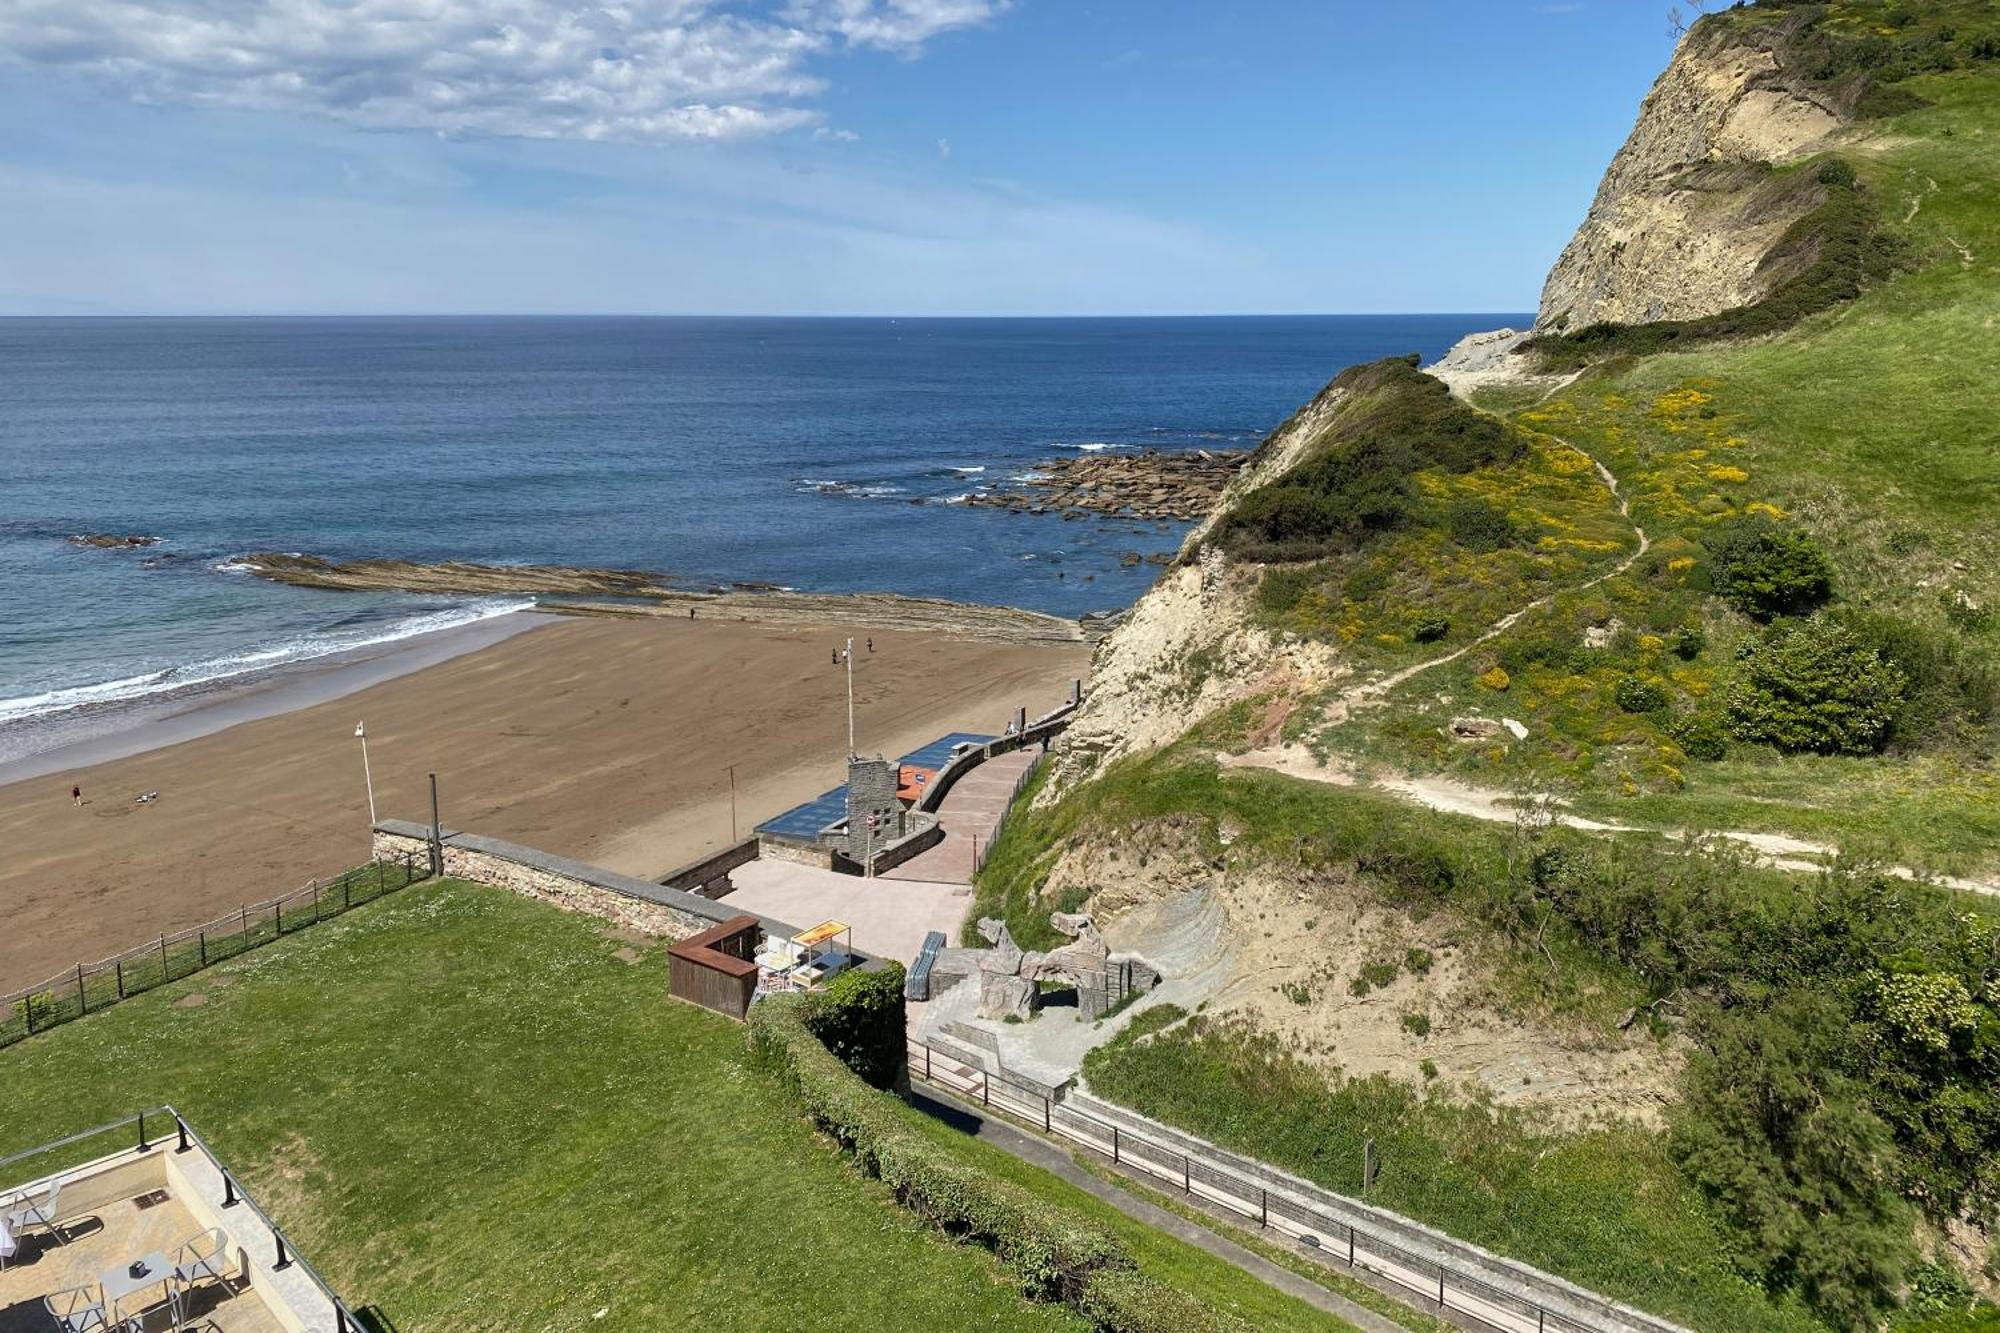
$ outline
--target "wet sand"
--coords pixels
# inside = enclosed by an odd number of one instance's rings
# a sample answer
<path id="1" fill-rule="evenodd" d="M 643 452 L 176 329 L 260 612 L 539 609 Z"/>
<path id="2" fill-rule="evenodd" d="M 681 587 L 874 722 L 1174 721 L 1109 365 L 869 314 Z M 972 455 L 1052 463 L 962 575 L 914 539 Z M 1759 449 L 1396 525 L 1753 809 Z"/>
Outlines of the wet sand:
<path id="1" fill-rule="evenodd" d="M 474 652 L 331 699 L 128 756 L 0 786 L 0 991 L 39 981 L 62 969 L 337 872 L 369 856 L 368 810 L 355 722 L 366 720 L 379 816 L 428 819 L 427 772 L 438 772 L 445 823 L 652 877 L 727 844 L 731 836 L 730 764 L 735 764 L 738 831 L 839 783 L 846 744 L 845 675 L 829 653 L 851 631 L 701 620 L 555 620 Z M 1007 643 L 930 632 L 876 631 L 872 656 L 857 636 L 856 725 L 861 751 L 900 754 L 952 730 L 999 731 L 1017 705 L 1038 714 L 1059 703 L 1088 665 L 1085 645 Z M 71 805 L 70 784 L 82 785 L 87 804 Z M 133 796 L 155 789 L 159 800 L 139 806 Z"/>

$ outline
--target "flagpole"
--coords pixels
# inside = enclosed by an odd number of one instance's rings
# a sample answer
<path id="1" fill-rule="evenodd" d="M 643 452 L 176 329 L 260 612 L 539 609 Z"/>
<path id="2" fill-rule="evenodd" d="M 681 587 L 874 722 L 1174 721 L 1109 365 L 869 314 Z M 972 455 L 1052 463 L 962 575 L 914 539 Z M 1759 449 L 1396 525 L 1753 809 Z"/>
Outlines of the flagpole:
<path id="1" fill-rule="evenodd" d="M 369 760 L 365 730 L 365 723 L 358 723 L 354 735 L 361 740 L 362 757 L 364 764 L 364 779 L 366 784 L 371 830 L 377 822 L 376 806 L 372 786 L 372 771 Z"/>
<path id="2" fill-rule="evenodd" d="M 849 740 L 848 753 L 851 760 L 857 754 L 855 743 L 853 689 L 853 640 L 850 636 L 846 641 L 847 695 L 848 732 Z"/>

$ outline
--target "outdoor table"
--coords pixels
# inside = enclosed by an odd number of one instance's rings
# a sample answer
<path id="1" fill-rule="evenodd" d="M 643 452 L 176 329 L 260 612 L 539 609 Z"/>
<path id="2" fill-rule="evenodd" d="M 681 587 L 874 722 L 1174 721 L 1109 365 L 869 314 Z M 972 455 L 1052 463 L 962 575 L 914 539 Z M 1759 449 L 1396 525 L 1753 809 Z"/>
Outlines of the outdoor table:
<path id="1" fill-rule="evenodd" d="M 156 1285 L 165 1288 L 168 1302 L 173 1309 L 173 1324 L 177 1329 L 180 1325 L 178 1301 L 171 1285 L 174 1269 L 171 1261 L 164 1252 L 155 1251 L 139 1257 L 136 1262 L 141 1269 L 140 1275 L 134 1277 L 129 1265 L 106 1271 L 99 1278 L 108 1313 L 115 1319 L 123 1316 L 119 1306 L 124 1299 Z"/>

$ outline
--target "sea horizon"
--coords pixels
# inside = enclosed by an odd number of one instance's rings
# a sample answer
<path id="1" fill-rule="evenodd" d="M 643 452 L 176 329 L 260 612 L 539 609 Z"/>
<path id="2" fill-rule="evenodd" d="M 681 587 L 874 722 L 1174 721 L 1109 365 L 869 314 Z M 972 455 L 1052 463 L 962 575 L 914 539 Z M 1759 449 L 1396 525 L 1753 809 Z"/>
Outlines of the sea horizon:
<path id="1" fill-rule="evenodd" d="M 1018 606 L 1068 616 L 1126 607 L 1150 584 L 1155 567 L 1130 560 L 1176 548 L 1186 523 L 1019 515 L 962 504 L 965 497 L 1028 475 L 1039 460 L 1086 451 L 1251 447 L 1347 364 L 1411 352 L 1433 359 L 1464 334 L 1528 316 L 1471 314 L 1269 316 L 79 315 L 5 317 L 0 350 L 11 370 L 0 386 L 0 468 L 27 481 L 0 515 L 0 577 L 20 592 L 0 643 L 0 764 L 107 734 L 201 694 L 526 609 L 533 599 L 325 592 L 272 585 L 244 571 L 241 556 L 260 551 L 502 564 L 551 563 L 657 570 L 690 587 L 753 582 L 830 593 L 876 591 Z M 79 549 L 69 538 L 92 533 L 145 536 L 157 544 L 133 550 Z"/>

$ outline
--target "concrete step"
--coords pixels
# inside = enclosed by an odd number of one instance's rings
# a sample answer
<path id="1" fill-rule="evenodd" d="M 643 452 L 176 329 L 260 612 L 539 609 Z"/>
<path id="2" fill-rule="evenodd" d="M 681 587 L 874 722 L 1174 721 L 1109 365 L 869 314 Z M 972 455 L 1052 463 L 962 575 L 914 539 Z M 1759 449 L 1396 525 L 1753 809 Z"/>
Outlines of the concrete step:
<path id="1" fill-rule="evenodd" d="M 962 1022 L 955 1021 L 944 1024 L 941 1030 L 945 1034 L 966 1044 L 984 1049 L 997 1056 L 1000 1051 L 999 1039 L 997 1035 Z"/>

